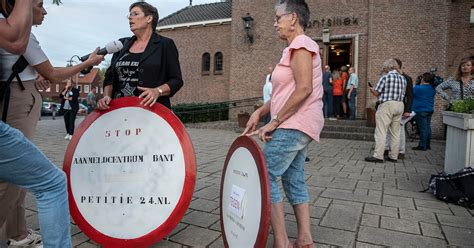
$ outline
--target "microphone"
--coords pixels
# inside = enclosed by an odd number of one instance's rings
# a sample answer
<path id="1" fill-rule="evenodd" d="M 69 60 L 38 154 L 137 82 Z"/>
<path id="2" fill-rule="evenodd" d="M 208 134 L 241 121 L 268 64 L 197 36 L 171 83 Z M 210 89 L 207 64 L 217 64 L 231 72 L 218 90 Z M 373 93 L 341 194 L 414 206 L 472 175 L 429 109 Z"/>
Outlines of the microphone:
<path id="1" fill-rule="evenodd" d="M 97 53 L 98 55 L 102 55 L 111 54 L 120 51 L 123 47 L 123 43 L 118 40 L 114 41 L 112 41 L 107 44 L 106 45 L 105 47 L 100 49 Z M 89 54 L 81 57 L 80 60 L 83 62 L 87 60 L 91 54 Z"/>

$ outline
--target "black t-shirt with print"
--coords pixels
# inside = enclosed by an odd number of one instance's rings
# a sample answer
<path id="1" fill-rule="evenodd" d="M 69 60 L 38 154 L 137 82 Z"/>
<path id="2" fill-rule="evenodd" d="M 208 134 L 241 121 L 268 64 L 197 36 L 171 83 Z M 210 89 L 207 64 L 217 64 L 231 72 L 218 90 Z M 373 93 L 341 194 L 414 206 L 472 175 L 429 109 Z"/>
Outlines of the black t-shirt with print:
<path id="1" fill-rule="evenodd" d="M 141 60 L 142 53 L 134 53 L 126 52 L 122 57 L 118 59 L 115 65 L 116 71 L 118 78 L 119 83 L 118 84 L 118 89 L 115 93 L 115 98 L 123 97 L 128 96 L 139 96 L 139 91 L 137 88 L 139 79 L 137 69 L 138 69 L 140 58 Z"/>

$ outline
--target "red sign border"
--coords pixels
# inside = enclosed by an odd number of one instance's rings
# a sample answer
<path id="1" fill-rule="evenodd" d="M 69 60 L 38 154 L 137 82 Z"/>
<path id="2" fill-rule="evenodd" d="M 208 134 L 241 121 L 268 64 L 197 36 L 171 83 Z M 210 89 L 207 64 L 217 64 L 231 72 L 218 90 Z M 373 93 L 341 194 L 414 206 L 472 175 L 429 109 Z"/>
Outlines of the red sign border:
<path id="1" fill-rule="evenodd" d="M 255 161 L 260 180 L 260 187 L 262 195 L 261 203 L 262 201 L 260 223 L 256 241 L 254 247 L 266 247 L 267 240 L 268 240 L 270 224 L 270 211 L 271 207 L 270 198 L 269 179 L 265 159 L 261 150 L 257 143 L 252 138 L 245 136 L 239 136 L 232 144 L 228 152 L 225 162 L 221 180 L 220 191 L 220 224 L 222 232 L 222 235 L 225 247 L 229 247 L 223 221 L 223 209 L 222 202 L 224 181 L 229 161 L 233 154 L 237 149 L 242 147 L 247 149 L 251 154 Z"/>
<path id="2" fill-rule="evenodd" d="M 67 148 L 64 159 L 63 168 L 66 174 L 68 181 L 68 192 L 69 204 L 71 215 L 78 226 L 86 235 L 96 242 L 106 247 L 147 247 L 158 242 L 171 232 L 180 221 L 187 210 L 192 199 L 192 195 L 194 190 L 196 177 L 196 161 L 194 149 L 190 137 L 181 121 L 169 109 L 158 103 L 151 107 L 145 107 L 139 103 L 142 100 L 137 97 L 124 97 L 111 101 L 109 110 L 103 111 L 95 111 L 89 114 L 82 122 L 77 129 Z M 90 225 L 82 215 L 79 210 L 75 201 L 71 190 L 70 171 L 74 152 L 81 137 L 94 121 L 104 114 L 125 107 L 137 107 L 148 110 L 162 117 L 174 130 L 179 140 L 183 150 L 185 165 L 185 179 L 181 196 L 175 208 L 165 222 L 157 228 L 149 233 L 141 237 L 133 239 L 121 239 L 108 236 L 100 232 Z"/>

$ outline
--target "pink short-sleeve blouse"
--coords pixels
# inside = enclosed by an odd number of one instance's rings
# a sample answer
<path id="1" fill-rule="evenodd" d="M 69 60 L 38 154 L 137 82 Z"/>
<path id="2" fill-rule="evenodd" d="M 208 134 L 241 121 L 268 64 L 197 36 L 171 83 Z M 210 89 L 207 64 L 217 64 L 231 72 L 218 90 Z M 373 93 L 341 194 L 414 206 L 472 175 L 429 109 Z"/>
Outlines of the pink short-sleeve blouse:
<path id="1" fill-rule="evenodd" d="M 273 89 L 271 101 L 271 114 L 273 118 L 282 108 L 292 93 L 295 89 L 296 83 L 290 63 L 292 52 L 299 49 L 305 49 L 313 54 L 312 80 L 313 90 L 311 95 L 302 103 L 297 112 L 288 119 L 281 123 L 277 128 L 295 129 L 303 132 L 318 142 L 320 135 L 324 125 L 323 104 L 322 98 L 323 94 L 322 79 L 321 60 L 319 52 L 319 47 L 315 41 L 305 35 L 298 35 L 288 47 L 284 49 L 281 59 L 272 74 L 272 83 Z"/>

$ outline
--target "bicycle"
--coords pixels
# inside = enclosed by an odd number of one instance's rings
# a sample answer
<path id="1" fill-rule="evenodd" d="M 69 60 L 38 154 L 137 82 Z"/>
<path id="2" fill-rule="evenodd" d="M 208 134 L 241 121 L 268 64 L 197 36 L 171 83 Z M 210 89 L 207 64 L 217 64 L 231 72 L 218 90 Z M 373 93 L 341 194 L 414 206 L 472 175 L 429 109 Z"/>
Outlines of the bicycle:
<path id="1" fill-rule="evenodd" d="M 419 131 L 417 124 L 414 118 L 410 120 L 405 124 L 405 127 L 406 137 L 411 139 L 411 141 L 414 141 L 416 139 L 418 139 L 420 134 Z"/>

